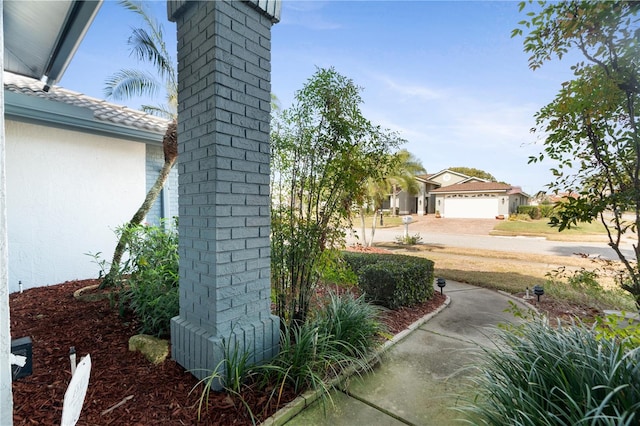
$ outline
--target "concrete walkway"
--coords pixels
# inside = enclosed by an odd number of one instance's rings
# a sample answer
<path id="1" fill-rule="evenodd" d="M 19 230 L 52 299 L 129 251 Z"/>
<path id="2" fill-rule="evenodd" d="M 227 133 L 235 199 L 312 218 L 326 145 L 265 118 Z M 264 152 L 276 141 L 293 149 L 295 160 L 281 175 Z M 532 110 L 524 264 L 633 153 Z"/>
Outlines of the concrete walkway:
<path id="1" fill-rule="evenodd" d="M 331 425 L 336 426 L 366 425 L 370 426 L 387 425 L 448 425 L 463 424 L 459 420 L 463 414 L 450 409 L 456 405 L 457 397 L 463 392 L 470 392 L 464 386 L 471 372 L 468 367 L 473 366 L 480 350 L 478 345 L 490 347 L 496 324 L 516 321 L 512 314 L 504 312 L 509 306 L 510 298 L 494 291 L 473 286 L 449 281 L 444 292 L 451 298 L 449 307 L 410 333 L 405 338 L 388 350 L 381 363 L 370 373 L 361 378 L 355 377 L 347 381 L 341 390 L 331 393 L 335 408 L 328 401 L 325 413 L 320 403 L 316 402 L 288 422 L 287 426 Z"/>

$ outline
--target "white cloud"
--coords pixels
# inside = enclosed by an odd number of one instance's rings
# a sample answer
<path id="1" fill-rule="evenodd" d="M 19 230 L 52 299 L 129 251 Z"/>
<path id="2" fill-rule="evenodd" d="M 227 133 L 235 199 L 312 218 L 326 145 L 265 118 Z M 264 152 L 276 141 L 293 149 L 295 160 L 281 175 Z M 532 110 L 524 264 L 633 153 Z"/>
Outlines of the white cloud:
<path id="1" fill-rule="evenodd" d="M 323 11 L 328 2 L 322 1 L 283 1 L 283 8 L 282 19 L 278 25 L 288 25 L 297 26 L 313 30 L 323 31 L 341 29 L 343 25 L 327 18 Z"/>
<path id="2" fill-rule="evenodd" d="M 466 166 L 486 170 L 500 180 L 519 185 L 535 192 L 550 180 L 547 165 L 527 165 L 529 156 L 538 154 L 542 146 L 534 144 L 536 136 L 529 132 L 534 123 L 533 115 L 539 107 L 530 103 L 514 103 L 503 100 L 497 92 L 494 99 L 487 99 L 485 95 L 449 89 L 432 89 L 425 86 L 403 84 L 388 78 L 388 83 L 375 89 L 376 93 L 370 93 L 363 109 L 366 117 L 376 124 L 399 132 L 408 142 L 404 147 L 417 156 L 430 173 L 452 166 Z M 378 81 L 384 81 L 378 76 Z"/>

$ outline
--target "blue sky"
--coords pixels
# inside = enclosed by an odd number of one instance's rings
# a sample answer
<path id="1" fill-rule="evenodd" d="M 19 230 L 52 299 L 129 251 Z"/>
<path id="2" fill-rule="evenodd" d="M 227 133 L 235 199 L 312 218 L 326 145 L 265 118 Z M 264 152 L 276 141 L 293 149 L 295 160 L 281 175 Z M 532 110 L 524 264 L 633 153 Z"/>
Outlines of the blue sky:
<path id="1" fill-rule="evenodd" d="M 511 39 L 510 33 L 525 16 L 518 12 L 518 3 L 513 1 L 314 1 L 284 0 L 281 20 L 272 30 L 272 91 L 279 99 L 283 108 L 290 106 L 295 94 L 319 67 L 332 67 L 362 87 L 363 114 L 374 123 L 398 132 L 408 142 L 403 146 L 419 158 L 430 174 L 451 166 L 474 167 L 488 171 L 499 180 L 522 186 L 530 195 L 543 188 L 552 178 L 548 164 L 527 165 L 528 156 L 540 153 L 542 146 L 536 143 L 537 136 L 531 133 L 535 112 L 552 100 L 563 82 L 571 78 L 568 61 L 550 63 L 535 72 L 528 69 L 527 56 L 522 49 L 522 38 Z M 106 0 L 59 85 L 102 99 L 105 78 L 122 68 L 138 66 L 129 56 L 126 42 L 132 27 L 140 25 L 138 17 L 110 0 Z M 165 37 L 171 46 L 175 46 L 175 24 L 166 21 L 166 5 L 164 1 L 145 2 L 152 13 L 164 21 Z M 115 101 L 137 109 L 141 101 Z"/>

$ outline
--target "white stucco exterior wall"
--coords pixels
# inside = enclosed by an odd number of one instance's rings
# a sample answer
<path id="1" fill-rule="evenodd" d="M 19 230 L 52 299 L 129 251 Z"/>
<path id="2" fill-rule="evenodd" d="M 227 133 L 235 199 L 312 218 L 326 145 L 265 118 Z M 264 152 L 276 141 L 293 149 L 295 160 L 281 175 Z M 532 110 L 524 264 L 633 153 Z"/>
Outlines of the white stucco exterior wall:
<path id="1" fill-rule="evenodd" d="M 145 197 L 145 144 L 8 120 L 6 124 L 6 156 L 9 259 L 9 292 L 18 291 L 18 282 L 22 281 L 24 289 L 63 282 L 67 280 L 97 277 L 99 268 L 86 253 L 102 252 L 103 258 L 110 260 L 116 243 L 115 228 L 129 220 Z"/>
<path id="2" fill-rule="evenodd" d="M 8 250 L 6 196 L 6 154 L 4 115 L 5 110 L 4 101 L 4 93 L 3 90 L 0 94 L 0 425 L 13 426 L 13 402 L 12 391 L 11 354 L 10 350 L 11 346 L 8 276 Z M 0 0 L 0 64 L 4 70 L 4 25 L 3 18 L 4 2 Z M 0 75 L 0 87 L 4 87 L 3 75 Z"/>

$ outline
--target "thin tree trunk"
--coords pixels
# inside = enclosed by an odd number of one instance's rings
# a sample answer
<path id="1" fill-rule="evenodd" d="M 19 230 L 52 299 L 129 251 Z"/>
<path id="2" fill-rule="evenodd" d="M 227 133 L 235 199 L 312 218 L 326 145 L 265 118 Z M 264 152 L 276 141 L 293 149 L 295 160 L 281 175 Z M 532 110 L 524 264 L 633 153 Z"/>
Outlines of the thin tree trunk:
<path id="1" fill-rule="evenodd" d="M 373 215 L 372 225 L 370 238 L 368 244 L 367 243 L 366 247 L 371 247 L 373 243 L 374 238 L 376 229 L 377 213 L 378 209 L 375 209 Z"/>
<path id="2" fill-rule="evenodd" d="M 396 205 L 397 201 L 398 191 L 396 191 L 396 186 L 394 183 L 391 187 L 391 195 L 390 199 L 391 205 L 391 215 L 395 217 L 396 215 L 397 217 L 396 209 Z"/>
<path id="3" fill-rule="evenodd" d="M 120 237 L 114 252 L 109 272 L 104 278 L 100 286 L 102 288 L 116 286 L 120 268 L 120 263 L 127 246 L 127 240 L 128 230 L 141 223 L 157 199 L 169 175 L 171 170 L 177 159 L 177 145 L 176 124 L 175 120 L 170 123 L 163 139 L 163 148 L 165 161 L 159 175 L 154 184 L 148 192 L 141 206 L 135 213 L 130 221 L 126 224 L 125 228 Z"/>
<path id="4" fill-rule="evenodd" d="M 365 217 L 364 210 L 364 206 L 361 206 L 360 210 L 361 228 L 362 232 L 361 233 L 363 239 L 362 243 L 363 247 L 368 247 L 366 235 Z"/>

